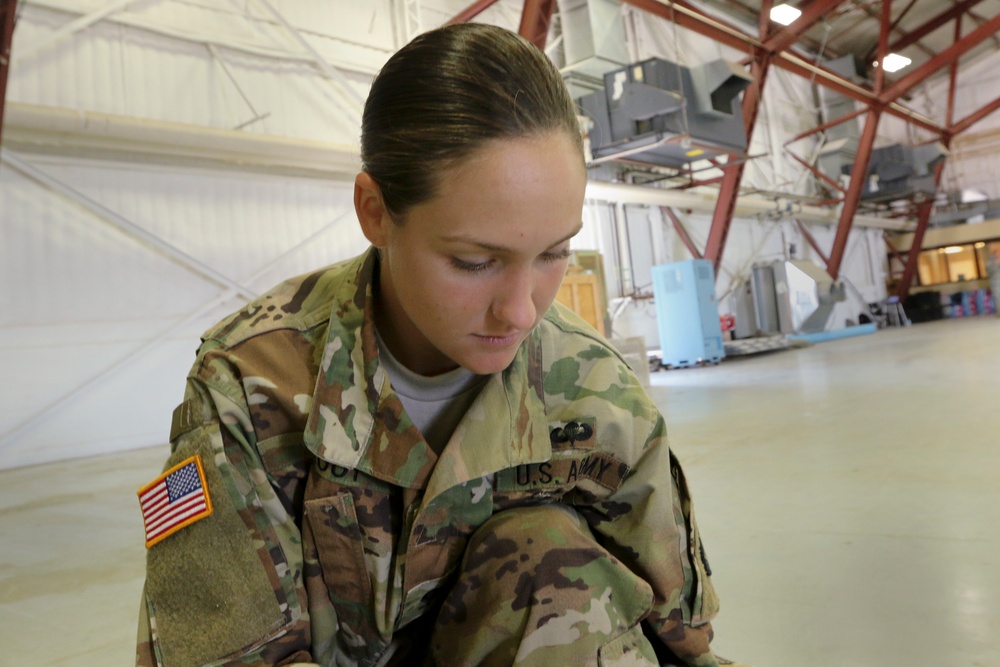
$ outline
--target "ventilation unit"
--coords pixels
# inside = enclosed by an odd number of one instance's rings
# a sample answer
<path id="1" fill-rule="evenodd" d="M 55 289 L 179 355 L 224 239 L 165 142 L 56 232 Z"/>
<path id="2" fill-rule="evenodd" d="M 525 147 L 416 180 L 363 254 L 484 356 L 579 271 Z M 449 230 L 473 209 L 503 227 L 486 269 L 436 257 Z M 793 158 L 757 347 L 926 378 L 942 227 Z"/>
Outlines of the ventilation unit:
<path id="1" fill-rule="evenodd" d="M 740 94 L 753 80 L 739 65 L 720 60 L 689 68 L 658 58 L 652 58 L 636 64 L 620 67 L 604 74 L 604 89 L 581 97 L 578 101 L 583 113 L 594 123 L 589 134 L 592 162 L 598 162 L 610 159 L 622 159 L 660 166 L 677 168 L 695 161 L 725 155 L 745 155 L 747 144 Z"/>
<path id="2" fill-rule="evenodd" d="M 861 200 L 877 202 L 914 198 L 920 196 L 933 198 L 936 192 L 935 177 L 935 166 L 946 158 L 948 151 L 941 143 L 933 143 L 912 147 L 897 144 L 876 149 L 872 153 L 861 195 Z M 846 173 L 850 173 L 850 165 L 845 165 Z"/>

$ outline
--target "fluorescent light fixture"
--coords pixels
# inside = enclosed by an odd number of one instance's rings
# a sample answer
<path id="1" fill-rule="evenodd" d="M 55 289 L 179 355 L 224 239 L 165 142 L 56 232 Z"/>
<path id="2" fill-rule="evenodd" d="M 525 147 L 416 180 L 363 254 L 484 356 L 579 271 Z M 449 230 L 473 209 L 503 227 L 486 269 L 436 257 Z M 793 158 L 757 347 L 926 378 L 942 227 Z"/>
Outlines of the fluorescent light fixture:
<path id="1" fill-rule="evenodd" d="M 771 20 L 786 26 L 798 19 L 802 12 L 798 9 L 788 4 L 781 4 L 773 7 L 770 11 L 770 18 Z"/>
<path id="2" fill-rule="evenodd" d="M 951 246 L 943 248 L 943 252 L 946 254 L 955 254 L 963 252 L 963 248 L 959 246 Z"/>
<path id="3" fill-rule="evenodd" d="M 883 59 L 883 68 L 885 72 L 895 72 L 907 66 L 912 62 L 910 58 L 894 53 L 890 53 Z"/>

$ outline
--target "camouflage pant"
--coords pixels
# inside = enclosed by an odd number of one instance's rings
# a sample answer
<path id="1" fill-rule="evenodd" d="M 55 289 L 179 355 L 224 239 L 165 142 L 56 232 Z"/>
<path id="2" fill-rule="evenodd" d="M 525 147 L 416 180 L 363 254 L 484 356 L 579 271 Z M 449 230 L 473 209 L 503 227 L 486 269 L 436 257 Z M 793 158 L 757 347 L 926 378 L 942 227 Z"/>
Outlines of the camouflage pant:
<path id="1" fill-rule="evenodd" d="M 650 610 L 654 598 L 650 586 L 597 543 L 583 519 L 570 507 L 551 505 L 517 508 L 500 512 L 484 524 L 470 539 L 457 583 L 448 594 L 432 631 L 429 659 L 437 665 L 509 665 L 551 667 L 566 665 L 659 665 L 649 642 L 644 638 L 639 622 Z"/>

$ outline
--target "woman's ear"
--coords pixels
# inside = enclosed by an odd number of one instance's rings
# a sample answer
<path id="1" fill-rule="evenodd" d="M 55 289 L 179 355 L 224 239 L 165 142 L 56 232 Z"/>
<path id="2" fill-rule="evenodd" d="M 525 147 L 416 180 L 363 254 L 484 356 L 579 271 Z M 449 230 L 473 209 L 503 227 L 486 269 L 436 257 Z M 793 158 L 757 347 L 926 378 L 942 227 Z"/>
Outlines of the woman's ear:
<path id="1" fill-rule="evenodd" d="M 368 172 L 361 172 L 356 176 L 354 190 L 354 202 L 356 213 L 364 235 L 376 247 L 386 247 L 388 238 L 388 230 L 387 226 L 393 224 L 383 201 L 380 188 Z"/>

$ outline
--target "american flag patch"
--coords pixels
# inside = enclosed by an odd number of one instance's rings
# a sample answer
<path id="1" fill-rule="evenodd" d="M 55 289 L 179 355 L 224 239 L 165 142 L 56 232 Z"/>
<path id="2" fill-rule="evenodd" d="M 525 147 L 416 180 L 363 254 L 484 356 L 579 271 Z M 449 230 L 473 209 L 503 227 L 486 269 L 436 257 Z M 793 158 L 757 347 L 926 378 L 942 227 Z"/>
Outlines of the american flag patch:
<path id="1" fill-rule="evenodd" d="M 211 514 L 212 508 L 200 457 L 195 455 L 174 466 L 151 483 L 139 489 L 138 496 L 145 527 L 146 549 L 183 528 Z"/>

